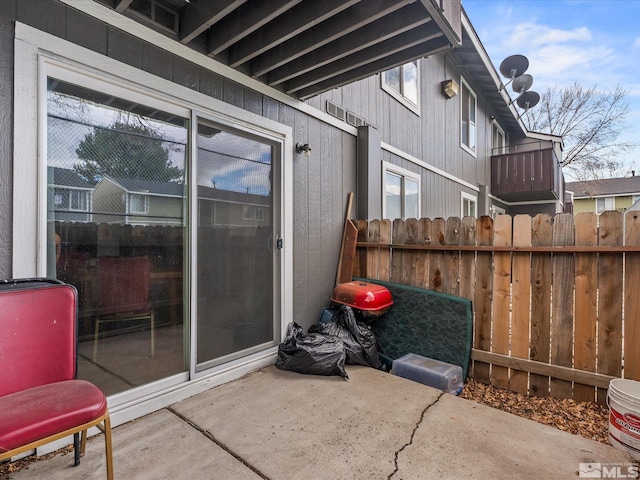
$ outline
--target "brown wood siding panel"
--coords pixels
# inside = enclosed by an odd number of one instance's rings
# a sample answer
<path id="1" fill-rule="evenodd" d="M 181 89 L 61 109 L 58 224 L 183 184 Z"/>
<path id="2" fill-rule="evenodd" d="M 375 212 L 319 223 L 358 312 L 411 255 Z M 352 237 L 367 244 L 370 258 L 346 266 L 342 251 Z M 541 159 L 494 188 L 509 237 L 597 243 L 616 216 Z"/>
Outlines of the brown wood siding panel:
<path id="1" fill-rule="evenodd" d="M 0 205 L 9 206 L 13 204 L 13 127 L 14 117 L 13 113 L 14 57 L 14 21 L 16 17 L 16 0 L 0 1 Z M 12 208 L 0 208 L 0 275 L 4 278 L 12 278 L 12 249 L 13 219 Z"/>

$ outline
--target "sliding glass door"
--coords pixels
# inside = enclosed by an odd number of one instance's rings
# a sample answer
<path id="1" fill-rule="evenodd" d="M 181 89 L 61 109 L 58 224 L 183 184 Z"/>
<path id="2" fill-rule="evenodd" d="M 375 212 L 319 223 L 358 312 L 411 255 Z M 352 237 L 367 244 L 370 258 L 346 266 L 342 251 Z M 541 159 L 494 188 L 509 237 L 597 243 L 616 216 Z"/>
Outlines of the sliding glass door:
<path id="1" fill-rule="evenodd" d="M 197 188 L 194 213 L 197 217 L 196 274 L 196 299 L 195 357 L 196 371 L 202 371 L 224 362 L 247 355 L 276 344 L 279 337 L 278 303 L 275 299 L 279 298 L 278 237 L 279 212 L 278 197 L 280 144 L 275 140 L 204 118 L 197 118 L 197 148 L 195 173 Z"/>

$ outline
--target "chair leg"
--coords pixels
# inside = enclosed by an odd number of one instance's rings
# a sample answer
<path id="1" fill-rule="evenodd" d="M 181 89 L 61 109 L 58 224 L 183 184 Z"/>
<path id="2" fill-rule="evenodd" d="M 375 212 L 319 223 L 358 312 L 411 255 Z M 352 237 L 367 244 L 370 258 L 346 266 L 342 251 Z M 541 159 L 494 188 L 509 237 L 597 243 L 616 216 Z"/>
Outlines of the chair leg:
<path id="1" fill-rule="evenodd" d="M 107 480 L 113 480 L 114 476 L 113 469 L 112 446 L 111 427 L 109 415 L 107 415 L 104 421 L 105 450 L 106 460 Z"/>
<path id="2" fill-rule="evenodd" d="M 83 456 L 85 452 L 87 439 L 88 434 L 88 430 L 84 430 L 81 435 L 80 452 L 81 456 Z"/>
<path id="3" fill-rule="evenodd" d="M 80 432 L 75 432 L 74 435 L 73 445 L 74 449 L 74 466 L 78 466 L 80 463 Z"/>

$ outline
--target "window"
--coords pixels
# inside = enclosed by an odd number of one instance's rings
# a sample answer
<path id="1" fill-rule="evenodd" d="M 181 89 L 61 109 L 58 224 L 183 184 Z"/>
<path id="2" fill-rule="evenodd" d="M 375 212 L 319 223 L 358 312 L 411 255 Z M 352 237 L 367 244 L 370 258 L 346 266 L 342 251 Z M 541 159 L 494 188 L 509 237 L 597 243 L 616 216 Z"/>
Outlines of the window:
<path id="1" fill-rule="evenodd" d="M 62 189 L 56 188 L 54 195 L 54 203 L 57 210 L 80 211 L 85 212 L 89 210 L 88 203 L 89 192 L 85 191 L 68 189 Z"/>
<path id="2" fill-rule="evenodd" d="M 610 211 L 615 210 L 615 197 L 602 197 L 596 199 L 596 214 L 600 214 L 606 211 Z"/>
<path id="3" fill-rule="evenodd" d="M 130 197 L 129 213 L 134 214 L 144 214 L 148 213 L 148 198 L 145 196 L 137 194 L 131 194 Z"/>
<path id="4" fill-rule="evenodd" d="M 383 218 L 392 219 L 400 218 L 404 219 L 411 218 L 420 218 L 420 177 L 414 173 L 396 166 L 384 162 L 383 165 L 384 190 L 383 195 Z"/>
<path id="5" fill-rule="evenodd" d="M 419 72 L 417 60 L 385 71 L 382 76 L 382 88 L 395 98 L 417 114 L 419 114 Z"/>
<path id="6" fill-rule="evenodd" d="M 477 215 L 477 197 L 466 193 L 461 191 L 461 217 L 469 216 L 476 217 Z"/>
<path id="7" fill-rule="evenodd" d="M 475 155 L 476 151 L 476 122 L 477 100 L 475 93 L 470 88 L 463 78 L 461 80 L 461 145 L 471 153 Z"/>
<path id="8" fill-rule="evenodd" d="M 505 148 L 506 144 L 505 139 L 505 135 L 503 131 L 497 123 L 498 122 L 492 121 L 492 150 L 491 155 L 498 155 L 502 154 L 507 153 Z"/>

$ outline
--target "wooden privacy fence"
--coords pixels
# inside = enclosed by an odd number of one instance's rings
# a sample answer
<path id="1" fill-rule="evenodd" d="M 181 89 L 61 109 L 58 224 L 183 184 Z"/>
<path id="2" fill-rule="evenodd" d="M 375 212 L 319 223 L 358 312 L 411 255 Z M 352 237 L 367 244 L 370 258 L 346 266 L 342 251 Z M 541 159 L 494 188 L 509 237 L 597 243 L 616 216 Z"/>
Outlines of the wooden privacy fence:
<path id="1" fill-rule="evenodd" d="M 640 381 L 640 212 L 628 212 L 625 219 L 621 213 L 613 211 L 598 216 L 591 213 L 529 216 L 525 215 L 472 218 L 425 219 L 357 221 L 358 239 L 354 270 L 355 276 L 399 283 L 459 296 L 473 300 L 474 324 L 471 375 L 475 380 L 529 395 L 605 402 L 609 380 L 620 376 Z"/>

